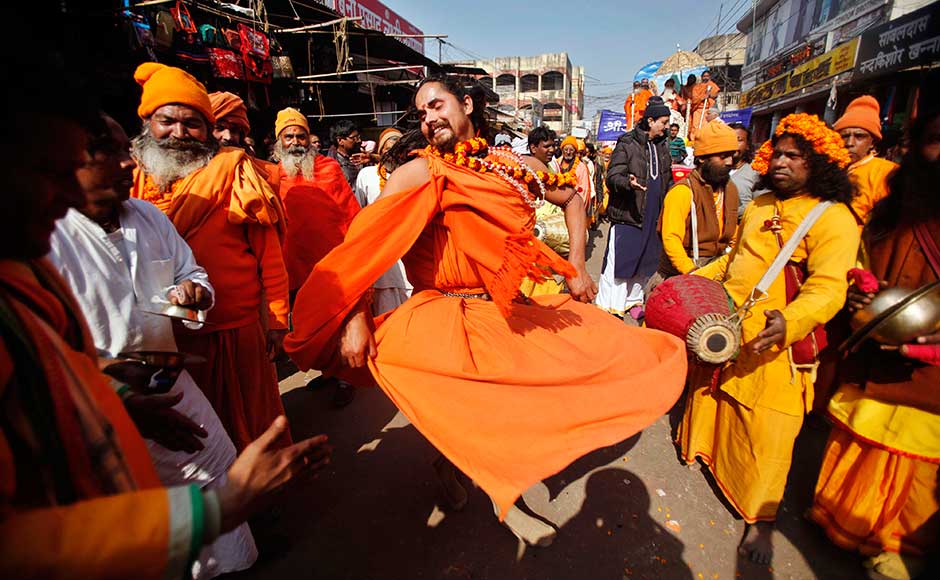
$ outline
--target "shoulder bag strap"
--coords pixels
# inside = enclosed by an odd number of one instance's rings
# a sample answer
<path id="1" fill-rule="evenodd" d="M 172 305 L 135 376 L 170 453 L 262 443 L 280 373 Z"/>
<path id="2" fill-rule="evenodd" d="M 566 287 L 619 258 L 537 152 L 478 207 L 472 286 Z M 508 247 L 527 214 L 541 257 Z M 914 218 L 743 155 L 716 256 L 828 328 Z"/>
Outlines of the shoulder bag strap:
<path id="1" fill-rule="evenodd" d="M 758 300 L 766 296 L 769 288 L 788 262 L 798 245 L 825 210 L 832 205 L 832 201 L 822 201 L 813 207 L 797 228 L 791 237 L 782 247 L 768 269 L 758 282 L 752 291 L 750 299 L 745 304 L 747 310 Z"/>

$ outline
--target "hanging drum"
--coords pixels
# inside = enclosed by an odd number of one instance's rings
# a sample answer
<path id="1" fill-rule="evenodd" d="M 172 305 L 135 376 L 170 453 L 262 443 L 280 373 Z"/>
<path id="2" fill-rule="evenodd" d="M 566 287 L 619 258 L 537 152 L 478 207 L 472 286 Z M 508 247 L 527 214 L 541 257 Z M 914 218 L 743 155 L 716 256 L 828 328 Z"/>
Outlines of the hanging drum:
<path id="1" fill-rule="evenodd" d="M 721 364 L 736 357 L 741 345 L 741 329 L 733 310 L 733 304 L 720 283 L 696 275 L 680 275 L 669 278 L 655 288 L 648 298 L 645 308 L 646 327 L 667 332 L 685 340 L 689 351 L 704 363 Z"/>
<path id="2" fill-rule="evenodd" d="M 537 221 L 534 228 L 534 234 L 536 238 L 542 241 L 550 248 L 560 255 L 568 255 L 570 247 L 568 232 L 564 213 L 559 212 Z"/>

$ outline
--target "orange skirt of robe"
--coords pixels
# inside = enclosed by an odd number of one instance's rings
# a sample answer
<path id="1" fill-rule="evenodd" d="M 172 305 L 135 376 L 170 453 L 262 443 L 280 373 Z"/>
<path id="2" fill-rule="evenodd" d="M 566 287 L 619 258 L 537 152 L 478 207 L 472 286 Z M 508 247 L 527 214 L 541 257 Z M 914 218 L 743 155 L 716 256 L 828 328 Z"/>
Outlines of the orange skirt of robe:
<path id="1" fill-rule="evenodd" d="M 563 274 L 574 269 L 532 236 L 534 211 L 496 175 L 480 174 L 429 158 L 430 183 L 380 199 L 357 214 L 343 243 L 318 263 L 298 294 L 293 315 L 294 329 L 285 341 L 285 348 L 300 368 L 316 367 L 328 374 L 344 374 L 337 364 L 336 344 L 343 320 L 374 280 L 402 257 L 416 293 L 402 305 L 376 322 L 377 357 L 368 362 L 375 381 L 427 439 L 496 501 L 503 515 L 524 490 L 561 470 L 584 454 L 629 438 L 667 412 L 682 392 L 686 369 L 686 350 L 681 340 L 658 331 L 629 327 L 591 305 L 575 302 L 567 295 L 537 296 L 528 303 L 513 302 L 525 273 L 542 263 Z M 446 296 L 437 288 L 466 293 L 488 292 L 494 300 Z"/>
<path id="2" fill-rule="evenodd" d="M 938 471 L 940 465 L 890 452 L 852 436 L 851 432 L 836 426 L 830 435 L 816 489 L 814 504 L 809 514 L 810 518 L 821 526 L 836 545 L 847 550 L 857 550 L 865 555 L 875 555 L 884 551 L 923 555 L 935 550 L 940 536 L 940 520 L 936 517 L 940 507 L 938 500 Z"/>
<path id="3" fill-rule="evenodd" d="M 176 328 L 175 337 L 180 351 L 204 357 L 207 362 L 189 366 L 188 370 L 209 401 L 236 447 L 238 453 L 267 430 L 276 417 L 285 414 L 279 392 L 275 367 L 267 358 L 266 341 L 259 321 L 246 326 L 206 333 L 194 333 Z M 286 448 L 292 442 L 288 431 L 274 445 Z"/>

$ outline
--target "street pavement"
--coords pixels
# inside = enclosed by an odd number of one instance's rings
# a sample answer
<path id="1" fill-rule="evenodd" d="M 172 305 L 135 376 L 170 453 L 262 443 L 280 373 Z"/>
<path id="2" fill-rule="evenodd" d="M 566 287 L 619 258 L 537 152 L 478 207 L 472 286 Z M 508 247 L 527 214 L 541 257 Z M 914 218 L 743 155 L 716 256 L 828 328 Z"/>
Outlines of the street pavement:
<path id="1" fill-rule="evenodd" d="M 619 444 L 592 453 L 525 493 L 526 506 L 559 528 L 558 536 L 549 548 L 527 548 L 498 523 L 487 495 L 475 488 L 464 511 L 446 512 L 431 464 L 437 453 L 378 388 L 360 388 L 352 405 L 338 410 L 331 407 L 332 386 L 315 372 L 290 374 L 280 384 L 295 439 L 326 432 L 335 448 L 331 465 L 316 478 L 285 495 L 277 507 L 251 523 L 263 556 L 252 570 L 226 577 L 233 579 L 292 578 L 373 580 L 458 579 L 606 580 L 613 579 L 720 580 L 725 579 L 851 579 L 864 577 L 858 556 L 836 549 L 803 514 L 809 506 L 828 429 L 822 419 L 809 418 L 798 441 L 788 491 L 780 513 L 773 566 L 757 566 L 741 560 L 736 551 L 744 524 L 726 507 L 704 469 L 681 465 L 671 438 L 682 409 L 676 409 L 639 434 Z M 592 233 L 588 269 L 596 279 L 600 271 L 608 225 Z"/>

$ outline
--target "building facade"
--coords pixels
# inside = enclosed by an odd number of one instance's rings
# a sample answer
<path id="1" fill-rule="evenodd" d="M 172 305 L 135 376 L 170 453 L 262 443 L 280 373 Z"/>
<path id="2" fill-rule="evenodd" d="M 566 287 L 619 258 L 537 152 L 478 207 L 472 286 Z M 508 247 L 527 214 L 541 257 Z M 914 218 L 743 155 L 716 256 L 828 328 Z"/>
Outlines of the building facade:
<path id="1" fill-rule="evenodd" d="M 510 122 L 515 121 L 519 127 L 527 130 L 542 123 L 561 134 L 571 133 L 573 121 L 582 119 L 584 106 L 584 68 L 572 65 L 567 52 L 524 57 L 516 56 L 456 63 L 481 68 L 487 71 L 488 76 L 480 79 L 483 83 L 488 83 L 500 98 L 497 106 L 499 119 Z"/>
<path id="2" fill-rule="evenodd" d="M 882 104 L 882 116 L 886 129 L 898 132 L 907 120 L 927 76 L 936 76 L 935 66 L 940 59 L 940 48 L 936 47 L 934 27 L 940 25 L 940 4 L 933 0 L 762 0 L 737 23 L 738 30 L 748 35 L 745 62 L 741 71 L 741 106 L 753 108 L 752 127 L 756 143 L 768 138 L 781 118 L 793 112 L 808 112 L 833 121 L 853 98 L 862 94 L 873 94 Z M 918 56 L 903 65 L 884 67 L 885 75 L 862 71 L 863 59 L 880 62 L 907 52 L 913 40 L 922 41 L 930 50 L 917 49 Z M 907 26 L 907 36 L 896 34 L 873 39 L 872 33 L 902 21 L 915 12 L 924 14 L 918 27 Z"/>

